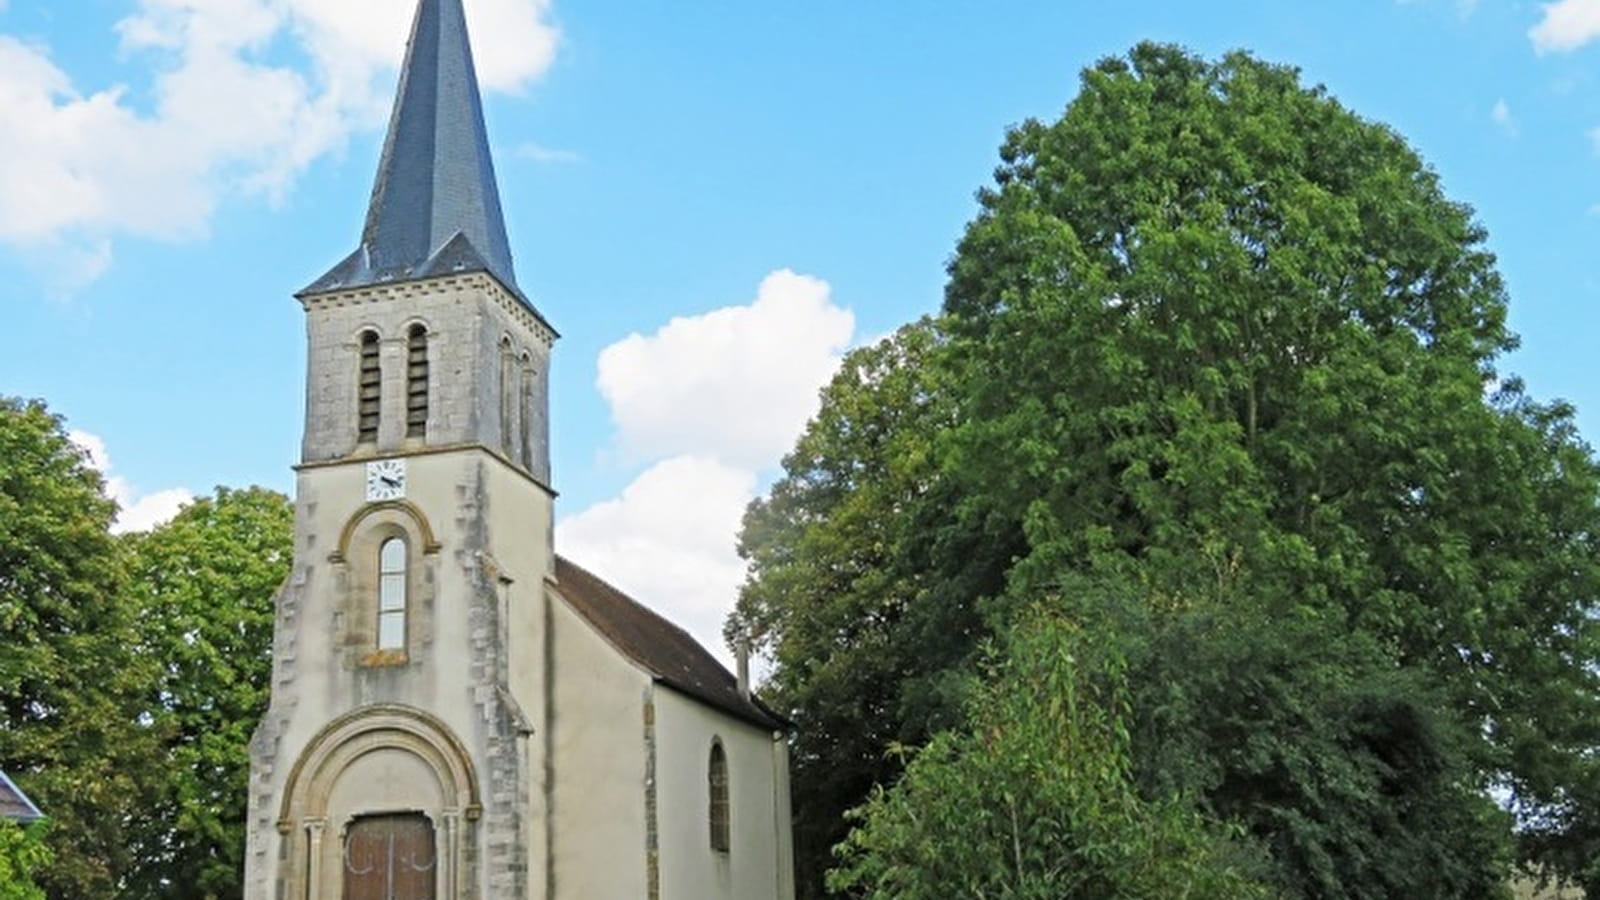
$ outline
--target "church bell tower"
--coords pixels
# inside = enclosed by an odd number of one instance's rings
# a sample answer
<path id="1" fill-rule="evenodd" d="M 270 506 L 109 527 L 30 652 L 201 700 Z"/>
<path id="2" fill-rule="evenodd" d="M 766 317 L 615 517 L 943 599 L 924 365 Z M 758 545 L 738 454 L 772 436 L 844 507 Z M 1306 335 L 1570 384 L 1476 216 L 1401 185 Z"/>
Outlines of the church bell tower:
<path id="1" fill-rule="evenodd" d="M 360 244 L 355 251 L 297 295 L 307 317 L 308 355 L 304 436 L 296 483 L 294 564 L 277 601 L 271 704 L 252 741 L 245 896 L 251 900 L 524 898 L 537 895 L 530 848 L 546 844 L 539 771 L 530 771 L 528 741 L 547 699 L 544 590 L 554 568 L 547 403 L 549 354 L 556 334 L 518 285 L 507 241 L 461 0 L 420 0 Z"/>

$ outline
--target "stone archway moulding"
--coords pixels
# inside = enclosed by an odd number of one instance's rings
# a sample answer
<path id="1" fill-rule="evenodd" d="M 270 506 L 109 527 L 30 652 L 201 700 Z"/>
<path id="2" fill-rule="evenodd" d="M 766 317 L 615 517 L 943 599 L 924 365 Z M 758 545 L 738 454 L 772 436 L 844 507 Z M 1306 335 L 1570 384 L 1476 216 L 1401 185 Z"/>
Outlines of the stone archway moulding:
<path id="1" fill-rule="evenodd" d="M 421 549 L 424 554 L 430 555 L 438 553 L 442 546 L 436 538 L 431 525 L 419 507 L 408 500 L 400 499 L 370 503 L 364 506 L 346 522 L 341 532 L 336 549 L 329 556 L 330 562 L 341 563 L 346 560 L 352 540 L 361 524 L 373 516 L 389 512 L 395 512 L 411 519 L 421 540 Z"/>
<path id="2" fill-rule="evenodd" d="M 378 748 L 408 749 L 433 767 L 454 805 L 471 821 L 482 811 L 478 782 L 465 749 L 442 721 L 418 709 L 397 704 L 383 704 L 360 708 L 329 723 L 311 740 L 290 771 L 279 818 L 280 833 L 289 830 L 295 821 L 324 815 L 328 788 L 343 770 L 357 757 Z"/>

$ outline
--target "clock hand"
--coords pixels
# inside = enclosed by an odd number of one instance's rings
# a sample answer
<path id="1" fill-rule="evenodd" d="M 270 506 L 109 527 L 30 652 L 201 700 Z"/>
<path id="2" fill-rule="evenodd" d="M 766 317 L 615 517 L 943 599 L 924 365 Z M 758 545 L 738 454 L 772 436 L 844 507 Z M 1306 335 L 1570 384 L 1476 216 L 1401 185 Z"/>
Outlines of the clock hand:
<path id="1" fill-rule="evenodd" d="M 399 480 L 393 477 L 387 476 L 380 476 L 380 480 L 390 487 L 399 487 Z"/>

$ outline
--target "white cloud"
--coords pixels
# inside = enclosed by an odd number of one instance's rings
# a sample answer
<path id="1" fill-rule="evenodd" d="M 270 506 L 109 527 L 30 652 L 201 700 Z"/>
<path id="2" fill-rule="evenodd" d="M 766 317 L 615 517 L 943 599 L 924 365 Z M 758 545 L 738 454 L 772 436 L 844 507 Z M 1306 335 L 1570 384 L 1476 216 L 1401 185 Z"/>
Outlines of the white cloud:
<path id="1" fill-rule="evenodd" d="M 1600 154 L 1600 127 L 1594 127 L 1587 133 L 1592 147 L 1595 153 Z"/>
<path id="2" fill-rule="evenodd" d="M 599 357 L 598 387 L 610 406 L 622 447 L 630 453 L 652 458 L 674 454 L 710 455 L 752 468 L 770 464 L 788 448 L 819 404 L 817 392 L 835 370 L 854 329 L 853 313 L 832 304 L 827 282 L 781 269 L 763 279 L 753 304 L 719 309 L 694 317 L 675 318 L 650 337 L 634 334 L 604 350 Z"/>
<path id="3" fill-rule="evenodd" d="M 285 0 L 268 4 L 260 0 L 227 0 L 257 6 L 285 7 L 293 28 L 316 57 L 319 67 L 342 68 L 361 75 L 399 64 L 415 6 L 414 0 Z M 552 0 L 472 0 L 465 5 L 480 83 L 486 90 L 520 92 L 545 71 L 554 58 L 560 32 L 550 21 Z M 159 0 L 164 5 L 199 5 L 217 0 Z M 143 0 L 147 5 L 158 0 Z"/>
<path id="4" fill-rule="evenodd" d="M 582 156 L 574 151 L 551 148 L 531 142 L 519 145 L 514 151 L 515 156 L 538 163 L 573 163 L 582 162 Z"/>
<path id="5" fill-rule="evenodd" d="M 744 564 L 736 554 L 734 540 L 745 507 L 754 497 L 756 473 L 708 457 L 678 456 L 653 465 L 617 496 L 560 521 L 556 539 L 562 553 L 673 620 L 726 662 L 730 659 L 721 637 L 721 627 L 744 576 Z"/>
<path id="6" fill-rule="evenodd" d="M 39 281 L 47 295 L 62 298 L 69 297 L 97 279 L 111 266 L 114 257 L 112 243 L 108 238 L 68 240 L 53 238 L 30 246 L 26 253 L 16 254 L 16 258 Z"/>
<path id="7" fill-rule="evenodd" d="M 1507 136 L 1516 136 L 1519 130 L 1518 125 L 1506 101 L 1502 98 L 1496 101 L 1491 110 L 1491 119 Z"/>
<path id="8" fill-rule="evenodd" d="M 110 459 L 103 440 L 99 436 L 79 430 L 75 430 L 68 433 L 68 439 L 87 454 L 90 465 L 104 475 L 110 471 Z"/>
<path id="9" fill-rule="evenodd" d="M 68 438 L 88 455 L 90 464 L 100 472 L 104 480 L 107 495 L 118 504 L 119 513 L 111 529 L 113 533 L 149 530 L 171 519 L 180 508 L 194 499 L 192 493 L 182 488 L 174 488 L 148 493 L 140 493 L 124 478 L 114 474 L 112 463 L 102 438 L 91 433 L 75 430 L 68 433 Z"/>
<path id="10" fill-rule="evenodd" d="M 122 509 L 112 529 L 114 533 L 147 531 L 172 519 L 183 507 L 195 499 L 187 489 L 174 488 L 134 497 L 130 502 L 122 503 Z"/>
<path id="11" fill-rule="evenodd" d="M 753 303 L 673 320 L 650 336 L 632 335 L 600 353 L 598 387 L 610 404 L 619 442 L 631 452 L 654 462 L 614 499 L 603 501 L 557 523 L 559 550 L 688 629 L 702 644 L 730 662 L 720 631 L 746 573 L 735 547 L 743 510 L 754 497 L 761 473 L 776 465 L 819 406 L 818 391 L 836 370 L 854 329 L 854 314 L 832 303 L 827 282 L 781 269 L 762 280 Z"/>
<path id="12" fill-rule="evenodd" d="M 122 84 L 85 92 L 51 59 L 50 50 L 0 33 L 0 108 L 7 112 L 0 134 L 0 240 L 29 250 L 76 241 L 88 246 L 78 256 L 109 261 L 108 238 L 120 234 L 172 239 L 202 235 L 217 205 L 231 195 L 280 197 L 313 160 L 341 145 L 353 131 L 381 126 L 391 98 L 390 73 L 402 54 L 413 3 L 390 0 L 140 0 L 134 12 L 115 26 L 125 54 L 152 73 L 147 110 L 134 106 Z M 467 6 L 482 82 L 489 89 L 517 92 L 543 73 L 553 59 L 558 33 L 549 22 L 550 0 L 479 0 Z M 282 40 L 294 41 L 310 60 L 309 72 L 281 61 Z"/>
<path id="13" fill-rule="evenodd" d="M 1478 0 L 1455 0 L 1454 6 L 1459 17 L 1464 20 L 1471 17 L 1477 9 L 1478 4 Z M 1395 0 L 1400 5 L 1410 5 L 1418 1 L 1416 0 Z"/>
<path id="14" fill-rule="evenodd" d="M 1600 37 L 1600 0 L 1557 0 L 1557 2 L 1542 4 L 1542 19 L 1528 31 L 1528 35 L 1538 53 L 1574 51 Z"/>

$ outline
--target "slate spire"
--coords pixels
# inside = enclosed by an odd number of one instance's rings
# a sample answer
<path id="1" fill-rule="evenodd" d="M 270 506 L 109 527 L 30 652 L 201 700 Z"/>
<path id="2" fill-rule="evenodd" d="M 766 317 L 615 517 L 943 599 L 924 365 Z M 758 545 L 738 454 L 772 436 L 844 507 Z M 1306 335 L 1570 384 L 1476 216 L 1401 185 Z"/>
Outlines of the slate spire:
<path id="1" fill-rule="evenodd" d="M 308 293 L 465 271 L 487 271 L 527 304 L 516 283 L 483 116 L 482 106 L 461 0 L 420 0 L 400 77 L 399 86 L 359 248 L 302 293 Z"/>

